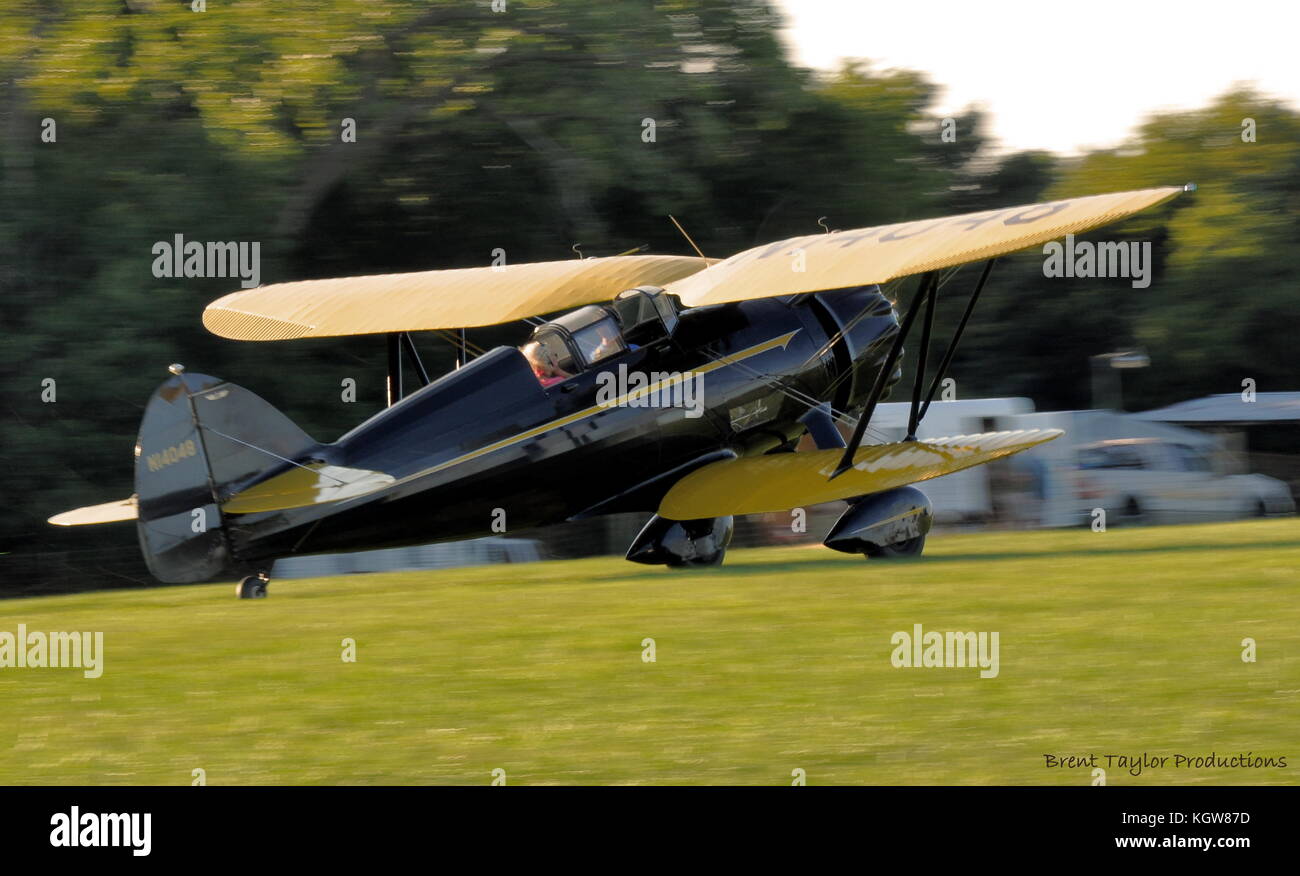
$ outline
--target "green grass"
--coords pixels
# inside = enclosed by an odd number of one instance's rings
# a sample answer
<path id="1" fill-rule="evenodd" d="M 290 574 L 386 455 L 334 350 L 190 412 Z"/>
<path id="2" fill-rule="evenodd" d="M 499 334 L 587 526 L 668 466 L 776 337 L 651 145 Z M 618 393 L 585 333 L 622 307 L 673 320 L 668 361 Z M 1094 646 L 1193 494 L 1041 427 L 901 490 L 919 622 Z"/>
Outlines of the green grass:
<path id="1" fill-rule="evenodd" d="M 0 669 L 0 784 L 190 784 L 193 769 L 204 768 L 209 784 L 488 784 L 494 767 L 506 770 L 509 784 L 789 784 L 794 768 L 805 769 L 809 784 L 1088 784 L 1089 770 L 1045 770 L 1042 754 L 1285 754 L 1287 769 L 1158 770 L 1135 777 L 1111 768 L 1109 784 L 1294 783 L 1300 761 L 1300 529 L 1294 519 L 1095 533 L 1085 530 L 936 536 L 919 563 L 870 562 L 816 547 L 733 550 L 724 568 L 683 572 L 636 566 L 616 558 L 272 583 L 269 600 L 237 601 L 229 584 L 0 601 L 0 630 L 103 630 L 106 656 L 103 677 L 89 680 L 75 669 Z M 890 636 L 918 622 L 928 630 L 999 631 L 1001 675 L 981 680 L 976 669 L 898 669 L 890 664 Z M 1258 663 L 1241 661 L 1241 640 L 1258 642 Z M 343 637 L 356 639 L 358 662 L 341 661 Z M 642 639 L 656 641 L 657 662 L 642 662 Z"/>

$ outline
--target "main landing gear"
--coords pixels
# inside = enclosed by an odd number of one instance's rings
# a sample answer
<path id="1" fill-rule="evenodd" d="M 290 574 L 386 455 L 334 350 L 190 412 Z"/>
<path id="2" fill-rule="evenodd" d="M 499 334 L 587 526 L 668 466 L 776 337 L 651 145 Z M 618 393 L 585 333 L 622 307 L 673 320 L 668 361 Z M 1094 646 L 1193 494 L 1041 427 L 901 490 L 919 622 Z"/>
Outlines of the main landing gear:
<path id="1" fill-rule="evenodd" d="M 863 550 L 864 555 L 870 559 L 897 559 L 919 557 L 923 552 L 926 535 L 921 535 L 898 543 L 880 546 L 872 545 L 864 545 Z"/>
<path id="2" fill-rule="evenodd" d="M 636 562 L 650 564 L 661 564 L 676 568 L 721 565 L 734 531 L 734 518 L 730 516 L 683 521 L 668 520 L 655 515 L 646 525 L 628 550 L 626 559 Z"/>
<path id="3" fill-rule="evenodd" d="M 269 576 L 266 572 L 260 572 L 255 575 L 244 577 L 237 586 L 237 598 L 243 599 L 266 598 L 268 594 Z"/>
<path id="4" fill-rule="evenodd" d="M 927 534 L 931 528 L 933 516 L 931 504 L 925 494 L 911 485 L 854 499 L 823 542 L 826 546 L 837 551 L 862 554 L 871 559 L 901 559 L 918 557 L 922 554 Z"/>

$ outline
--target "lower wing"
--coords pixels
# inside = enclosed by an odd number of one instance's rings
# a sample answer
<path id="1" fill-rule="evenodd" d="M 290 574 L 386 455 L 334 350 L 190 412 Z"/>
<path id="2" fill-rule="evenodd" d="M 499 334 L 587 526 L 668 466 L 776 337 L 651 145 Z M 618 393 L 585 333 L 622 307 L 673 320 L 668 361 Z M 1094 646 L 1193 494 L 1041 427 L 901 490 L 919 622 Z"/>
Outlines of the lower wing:
<path id="1" fill-rule="evenodd" d="M 1036 429 L 987 433 L 864 446 L 855 454 L 853 467 L 834 480 L 830 480 L 843 451 L 836 449 L 774 454 L 715 462 L 688 474 L 670 489 L 659 505 L 659 516 L 678 521 L 731 515 L 772 512 L 870 494 L 934 478 L 1017 453 L 1063 435 L 1060 429 Z"/>

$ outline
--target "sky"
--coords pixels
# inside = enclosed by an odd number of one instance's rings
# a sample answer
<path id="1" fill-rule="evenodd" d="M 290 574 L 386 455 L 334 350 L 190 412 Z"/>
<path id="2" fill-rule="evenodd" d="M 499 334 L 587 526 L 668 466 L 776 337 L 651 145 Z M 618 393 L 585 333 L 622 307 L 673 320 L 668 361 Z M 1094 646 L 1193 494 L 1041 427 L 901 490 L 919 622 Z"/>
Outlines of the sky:
<path id="1" fill-rule="evenodd" d="M 831 71 L 846 57 L 866 58 L 878 69 L 905 68 L 923 71 L 943 90 L 934 109 L 942 116 L 976 104 L 987 112 L 998 151 L 1044 149 L 1065 154 L 1119 145 L 1152 110 L 1200 108 L 1238 82 L 1253 82 L 1263 92 L 1300 108 L 1300 4 L 1292 0 L 1182 0 L 1087 0 L 1081 3 L 1052 0 L 888 0 L 773 0 L 786 16 L 785 38 L 796 64 Z"/>

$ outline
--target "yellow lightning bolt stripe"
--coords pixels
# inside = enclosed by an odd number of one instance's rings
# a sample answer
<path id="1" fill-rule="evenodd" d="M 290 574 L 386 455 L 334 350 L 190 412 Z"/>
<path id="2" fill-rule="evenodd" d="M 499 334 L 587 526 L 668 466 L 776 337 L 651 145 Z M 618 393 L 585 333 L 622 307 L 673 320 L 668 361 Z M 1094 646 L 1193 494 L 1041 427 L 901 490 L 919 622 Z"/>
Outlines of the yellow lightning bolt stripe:
<path id="1" fill-rule="evenodd" d="M 712 362 L 692 371 L 676 373 L 651 385 L 624 394 L 611 402 L 595 405 L 532 428 L 448 460 L 359 495 L 342 498 L 327 498 L 320 490 L 303 488 L 295 484 L 277 485 L 278 479 L 295 476 L 295 471 L 283 474 L 252 488 L 259 491 L 259 500 L 255 508 L 250 506 L 247 511 L 270 511 L 330 502 L 341 504 L 370 496 L 381 490 L 388 490 L 518 444 L 548 432 L 566 427 L 609 409 L 624 406 L 628 401 L 674 385 L 686 379 L 709 373 L 777 348 L 785 348 L 802 328 L 789 332 L 732 354 L 721 356 Z M 242 507 L 237 494 L 229 499 L 230 513 L 242 513 L 234 509 Z M 272 493 L 279 499 L 269 501 L 261 495 Z"/>
<path id="2" fill-rule="evenodd" d="M 397 486 L 525 441 L 542 434 L 568 426 L 586 419 L 608 409 L 624 406 L 628 400 L 674 385 L 689 376 L 703 375 L 778 347 L 785 348 L 801 328 L 745 349 L 729 356 L 723 356 L 713 362 L 689 372 L 684 372 L 641 389 L 624 394 L 610 403 L 594 405 L 585 409 L 514 435 L 398 480 L 393 486 Z"/>

